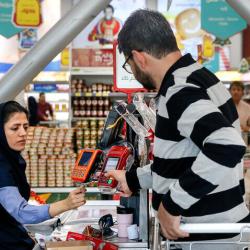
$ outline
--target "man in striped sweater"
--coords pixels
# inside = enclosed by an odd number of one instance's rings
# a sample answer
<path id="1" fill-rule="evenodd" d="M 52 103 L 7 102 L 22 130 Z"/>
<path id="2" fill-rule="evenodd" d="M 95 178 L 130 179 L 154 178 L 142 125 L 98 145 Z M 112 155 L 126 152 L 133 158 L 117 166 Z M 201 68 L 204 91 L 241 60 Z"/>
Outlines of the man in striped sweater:
<path id="1" fill-rule="evenodd" d="M 120 182 L 124 194 L 128 196 L 142 187 L 144 189 L 153 188 L 152 206 L 157 212 L 163 234 L 169 239 L 178 239 L 188 237 L 187 233 L 180 230 L 180 220 L 189 223 L 230 223 L 250 221 L 249 212 L 244 201 L 244 187 L 242 161 L 245 150 L 245 145 L 241 137 L 237 111 L 229 93 L 216 76 L 201 65 L 195 62 L 189 53 L 182 56 L 177 47 L 175 38 L 168 22 L 160 13 L 147 10 L 138 10 L 128 18 L 119 34 L 118 41 L 120 52 L 124 53 L 126 60 L 123 66 L 128 72 L 133 73 L 135 77 L 146 89 L 156 89 L 158 93 L 158 101 L 157 122 L 155 131 L 154 154 L 154 160 L 152 164 L 130 172 L 118 171 L 112 171 L 108 173 Z M 204 236 L 199 239 L 208 239 Z"/>

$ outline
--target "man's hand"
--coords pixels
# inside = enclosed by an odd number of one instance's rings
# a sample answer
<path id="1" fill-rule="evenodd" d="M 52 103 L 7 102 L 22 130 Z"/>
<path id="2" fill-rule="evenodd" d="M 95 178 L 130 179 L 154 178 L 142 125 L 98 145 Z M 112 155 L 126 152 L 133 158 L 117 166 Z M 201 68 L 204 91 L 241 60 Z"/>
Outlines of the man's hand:
<path id="1" fill-rule="evenodd" d="M 241 125 L 241 130 L 244 132 L 249 132 L 249 126 L 245 126 Z"/>
<path id="2" fill-rule="evenodd" d="M 133 194 L 132 193 L 128 186 L 126 179 L 126 171 L 124 170 L 111 170 L 113 171 L 109 171 L 106 175 L 107 177 L 111 177 L 118 181 L 119 189 L 122 193 L 121 197 L 122 196 L 125 197 L 129 197 Z"/>
<path id="3" fill-rule="evenodd" d="M 174 216 L 168 213 L 161 203 L 158 212 L 158 217 L 161 227 L 162 232 L 165 237 L 170 240 L 177 240 L 178 238 L 182 238 L 189 237 L 189 234 L 181 230 L 180 229 L 180 216 Z"/>

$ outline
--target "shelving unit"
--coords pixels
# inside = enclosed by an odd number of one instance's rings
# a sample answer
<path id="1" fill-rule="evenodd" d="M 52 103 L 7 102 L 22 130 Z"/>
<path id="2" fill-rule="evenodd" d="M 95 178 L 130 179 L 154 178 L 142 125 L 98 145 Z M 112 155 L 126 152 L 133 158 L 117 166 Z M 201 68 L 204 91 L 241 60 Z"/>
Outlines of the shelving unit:
<path id="1" fill-rule="evenodd" d="M 71 93 L 71 96 L 76 97 L 109 97 L 111 93 L 110 92 L 104 93 L 100 92 L 94 93 L 90 93 L 92 92 L 86 93 L 77 92 L 75 93 Z"/>
<path id="2" fill-rule="evenodd" d="M 74 190 L 75 189 L 77 188 L 75 187 L 43 187 L 45 188 L 41 187 L 36 187 L 38 188 L 32 188 L 32 192 L 33 191 L 39 194 L 40 193 L 52 193 L 50 192 L 57 193 L 68 193 Z M 87 193 L 98 193 L 100 192 L 98 188 L 87 187 L 86 190 Z"/>
<path id="3" fill-rule="evenodd" d="M 79 76 L 79 75 L 84 76 L 106 76 L 104 75 L 112 77 L 113 75 L 113 68 L 111 67 L 86 67 L 84 68 L 72 68 L 71 73 L 72 76 L 76 75 Z"/>
<path id="4" fill-rule="evenodd" d="M 89 121 L 94 120 L 98 120 L 96 121 L 100 120 L 104 120 L 107 118 L 105 117 L 75 117 L 71 119 L 73 120 L 71 121 L 77 121 L 81 120 L 79 121 L 86 120 L 91 120 Z"/>

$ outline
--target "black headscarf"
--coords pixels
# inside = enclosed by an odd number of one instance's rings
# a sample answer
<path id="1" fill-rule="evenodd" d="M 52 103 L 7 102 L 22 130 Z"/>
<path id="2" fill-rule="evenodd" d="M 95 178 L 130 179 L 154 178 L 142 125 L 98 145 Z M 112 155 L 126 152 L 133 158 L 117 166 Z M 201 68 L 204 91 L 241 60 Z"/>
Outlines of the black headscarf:
<path id="1" fill-rule="evenodd" d="M 4 186 L 13 185 L 14 182 L 18 188 L 21 195 L 27 200 L 29 199 L 30 191 L 30 187 L 27 181 L 25 174 L 26 163 L 22 156 L 21 157 L 21 152 L 16 151 L 10 148 L 8 144 L 4 129 L 4 121 L 3 121 L 5 109 L 6 105 L 12 102 L 17 103 L 13 101 L 12 101 L 0 104 L 0 156 L 3 160 L 1 166 L 0 164 L 0 168 L 6 168 L 6 173 L 11 171 L 11 175 L 7 174 L 5 179 L 2 175 L 1 181 L 5 183 L 0 183 L 1 188 L 2 187 Z M 1 173 L 5 173 L 4 169 L 2 169 Z M 12 175 L 14 180 L 11 180 Z"/>
<path id="2" fill-rule="evenodd" d="M 28 103 L 29 117 L 29 122 L 30 126 L 35 126 L 37 125 L 39 121 L 38 120 L 38 105 L 35 98 L 32 96 L 31 95 L 28 99 Z"/>

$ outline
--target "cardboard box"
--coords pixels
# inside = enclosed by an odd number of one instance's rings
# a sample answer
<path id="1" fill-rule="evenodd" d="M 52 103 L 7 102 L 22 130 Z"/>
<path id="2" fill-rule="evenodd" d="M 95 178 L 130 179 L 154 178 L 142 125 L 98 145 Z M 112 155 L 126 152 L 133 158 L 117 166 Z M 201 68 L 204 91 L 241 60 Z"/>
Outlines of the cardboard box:
<path id="1" fill-rule="evenodd" d="M 81 240 L 79 241 L 70 241 L 52 242 L 47 242 L 46 245 L 46 250 L 93 250 L 93 246 L 92 246 L 90 241 L 85 241 Z"/>

